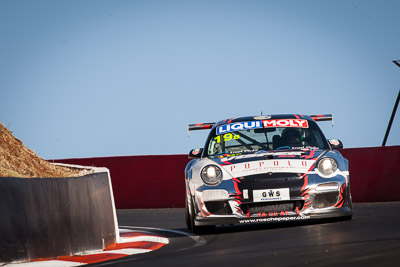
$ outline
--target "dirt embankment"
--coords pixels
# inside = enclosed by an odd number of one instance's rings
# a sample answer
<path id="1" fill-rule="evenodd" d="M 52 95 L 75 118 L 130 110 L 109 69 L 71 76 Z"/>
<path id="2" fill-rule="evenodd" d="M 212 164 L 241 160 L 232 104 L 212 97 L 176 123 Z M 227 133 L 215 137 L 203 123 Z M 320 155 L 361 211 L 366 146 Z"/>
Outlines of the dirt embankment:
<path id="1" fill-rule="evenodd" d="M 0 177 L 17 177 L 28 178 L 39 177 L 43 178 L 48 177 L 72 177 L 81 175 L 81 170 L 58 166 L 56 166 L 37 156 L 36 153 L 26 147 L 21 141 L 14 137 L 12 133 L 0 122 Z"/>

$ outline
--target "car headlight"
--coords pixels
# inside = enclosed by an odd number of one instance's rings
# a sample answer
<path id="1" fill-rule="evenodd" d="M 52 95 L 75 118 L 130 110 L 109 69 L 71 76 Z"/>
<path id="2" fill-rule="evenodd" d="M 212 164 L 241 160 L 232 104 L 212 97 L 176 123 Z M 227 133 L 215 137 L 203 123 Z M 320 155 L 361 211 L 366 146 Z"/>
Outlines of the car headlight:
<path id="1" fill-rule="evenodd" d="M 219 184 L 222 180 L 222 171 L 218 166 L 214 165 L 206 165 L 201 171 L 201 177 L 204 182 L 205 183 L 209 185 L 215 185 Z"/>
<path id="2" fill-rule="evenodd" d="M 332 158 L 322 158 L 318 163 L 318 171 L 324 176 L 330 176 L 334 173 L 335 173 L 338 167 L 336 160 L 335 160 Z"/>

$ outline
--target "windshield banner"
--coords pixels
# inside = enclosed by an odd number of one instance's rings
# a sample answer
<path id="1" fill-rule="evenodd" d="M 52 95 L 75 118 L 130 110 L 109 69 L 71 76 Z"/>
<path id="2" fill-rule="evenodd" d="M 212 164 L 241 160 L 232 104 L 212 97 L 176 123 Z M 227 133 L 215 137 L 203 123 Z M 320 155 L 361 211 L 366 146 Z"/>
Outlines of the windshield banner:
<path id="1" fill-rule="evenodd" d="M 308 128 L 308 122 L 307 120 L 297 119 L 279 119 L 275 120 L 252 121 L 243 122 L 240 122 L 228 124 L 217 127 L 216 132 L 217 135 L 236 131 L 261 128 L 264 126 L 265 128 L 276 127 L 289 127 Z"/>

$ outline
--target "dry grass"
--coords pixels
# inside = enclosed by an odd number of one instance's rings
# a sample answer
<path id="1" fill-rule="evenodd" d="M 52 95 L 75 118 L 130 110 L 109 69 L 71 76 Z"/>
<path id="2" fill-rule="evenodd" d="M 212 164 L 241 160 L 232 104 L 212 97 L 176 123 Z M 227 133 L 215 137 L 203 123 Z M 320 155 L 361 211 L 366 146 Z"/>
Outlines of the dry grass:
<path id="1" fill-rule="evenodd" d="M 68 168 L 66 167 L 56 166 L 39 157 L 31 150 L 25 147 L 25 146 L 21 141 L 14 137 L 12 133 L 0 122 L 0 177 L 20 177 L 24 178 L 41 177 L 69 177 L 80 176 L 80 170 Z"/>

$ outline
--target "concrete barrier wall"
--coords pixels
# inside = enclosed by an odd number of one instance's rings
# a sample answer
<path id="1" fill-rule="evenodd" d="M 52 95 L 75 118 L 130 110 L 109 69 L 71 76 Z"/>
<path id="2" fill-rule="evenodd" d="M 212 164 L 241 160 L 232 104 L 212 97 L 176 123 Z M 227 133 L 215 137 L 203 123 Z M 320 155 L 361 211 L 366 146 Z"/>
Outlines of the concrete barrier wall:
<path id="1" fill-rule="evenodd" d="M 184 207 L 185 186 L 184 181 L 184 169 L 189 160 L 187 155 L 161 155 L 157 156 L 134 156 L 90 158 L 56 160 L 58 162 L 69 163 L 90 166 L 105 166 L 110 170 L 112 178 L 116 208 L 120 209 L 137 208 L 159 208 Z M 400 188 L 400 145 L 390 147 L 382 147 L 360 148 L 342 149 L 341 152 L 349 161 L 351 188 L 354 203 L 355 202 L 400 201 L 400 196 L 398 192 Z"/>
<path id="2" fill-rule="evenodd" d="M 128 156 L 87 158 L 56 160 L 56 162 L 82 165 L 87 166 L 103 166 L 108 168 L 111 174 L 115 203 L 117 209 L 143 208 L 161 208 L 184 207 L 185 192 L 184 173 L 185 167 L 189 160 L 187 155 L 157 155 L 155 156 Z"/>
<path id="3" fill-rule="evenodd" d="M 75 178 L 0 178 L 0 262 L 6 262 L 27 260 L 77 254 L 85 251 L 101 249 L 116 242 L 116 228 L 113 213 L 113 209 L 109 179 L 109 175 L 106 171 Z"/>

